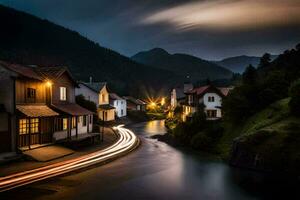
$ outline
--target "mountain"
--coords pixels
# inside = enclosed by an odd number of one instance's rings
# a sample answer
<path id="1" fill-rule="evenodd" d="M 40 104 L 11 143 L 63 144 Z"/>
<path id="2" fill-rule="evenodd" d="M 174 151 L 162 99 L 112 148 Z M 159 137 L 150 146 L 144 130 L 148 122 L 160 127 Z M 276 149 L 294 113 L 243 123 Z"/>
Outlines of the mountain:
<path id="1" fill-rule="evenodd" d="M 122 94 L 126 94 L 130 92 L 131 95 L 137 95 L 151 87 L 157 89 L 164 86 L 167 87 L 175 82 L 182 81 L 179 76 L 167 70 L 159 69 L 139 64 L 124 56 L 112 50 L 102 47 L 98 44 L 85 38 L 76 32 L 26 13 L 0 5 L 0 22 L 1 26 L 0 37 L 0 60 L 3 60 L 27 65 L 48 66 L 67 66 L 76 79 L 87 81 L 91 75 L 95 81 L 108 81 L 111 88 Z"/>
<path id="2" fill-rule="evenodd" d="M 226 79 L 231 78 L 232 74 L 231 71 L 211 62 L 201 59 L 197 57 L 185 54 L 169 54 L 166 50 L 159 48 L 154 48 L 154 49 L 147 51 L 140 52 L 131 57 L 131 59 L 139 63 L 151 66 L 156 68 L 170 71 L 174 73 L 179 76 L 185 77 L 189 76 L 192 81 L 197 81 L 202 79 L 206 79 L 208 78 L 212 80 L 219 79 Z"/>
<path id="3" fill-rule="evenodd" d="M 260 61 L 260 58 L 262 57 L 251 56 L 241 55 L 243 56 L 239 56 L 231 57 L 227 58 L 220 61 L 214 61 L 215 63 L 232 71 L 236 73 L 243 73 L 246 67 L 250 65 L 250 64 L 254 66 L 255 67 L 257 67 Z M 271 55 L 271 60 L 275 59 L 278 56 L 274 55 Z"/>

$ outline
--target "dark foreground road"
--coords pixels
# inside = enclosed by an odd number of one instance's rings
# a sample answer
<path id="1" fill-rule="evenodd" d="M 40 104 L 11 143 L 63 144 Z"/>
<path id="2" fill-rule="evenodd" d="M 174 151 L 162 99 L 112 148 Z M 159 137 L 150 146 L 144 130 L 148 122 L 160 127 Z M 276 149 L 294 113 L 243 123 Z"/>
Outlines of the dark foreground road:
<path id="1" fill-rule="evenodd" d="M 124 157 L 105 165 L 78 172 L 65 176 L 43 181 L 37 183 L 0 194 L 0 200 L 9 199 L 31 199 L 54 200 L 61 199 L 65 200 L 72 199 L 80 200 L 99 199 L 193 199 L 240 199 L 266 199 L 282 195 L 295 190 L 289 186 L 289 188 L 281 187 L 282 191 L 278 193 L 274 188 L 269 189 L 264 189 L 265 193 L 261 192 L 259 184 L 253 184 L 254 180 L 259 180 L 260 176 L 255 173 L 231 168 L 224 163 L 206 158 L 202 155 L 176 149 L 164 143 L 149 138 L 150 135 L 165 133 L 163 121 L 154 121 L 152 122 L 137 124 L 129 128 L 140 136 L 142 143 L 141 147 L 135 151 Z"/>

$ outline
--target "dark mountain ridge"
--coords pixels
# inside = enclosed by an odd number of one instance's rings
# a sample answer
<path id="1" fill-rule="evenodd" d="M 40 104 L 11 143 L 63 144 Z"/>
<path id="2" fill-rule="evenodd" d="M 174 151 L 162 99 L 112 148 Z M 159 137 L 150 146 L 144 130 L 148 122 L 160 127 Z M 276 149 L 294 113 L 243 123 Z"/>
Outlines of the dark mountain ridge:
<path id="1" fill-rule="evenodd" d="M 159 48 L 155 48 L 148 51 L 143 51 L 138 53 L 131 57 L 135 61 L 139 63 L 147 65 L 160 69 L 171 71 L 177 75 L 184 77 L 189 76 L 191 79 L 191 81 L 198 81 L 202 79 L 206 79 L 208 78 L 212 80 L 218 79 L 231 78 L 232 74 L 230 70 L 226 69 L 215 64 L 197 57 L 186 54 L 179 53 L 173 54 L 168 53 L 166 50 Z"/>
<path id="2" fill-rule="evenodd" d="M 260 61 L 261 57 L 256 56 L 252 56 L 242 55 L 240 56 L 231 57 L 218 61 L 212 61 L 215 63 L 232 71 L 236 73 L 243 73 L 247 66 L 251 65 L 250 64 L 255 67 L 257 67 Z M 277 56 L 278 55 L 271 55 L 271 60 L 274 60 Z"/>

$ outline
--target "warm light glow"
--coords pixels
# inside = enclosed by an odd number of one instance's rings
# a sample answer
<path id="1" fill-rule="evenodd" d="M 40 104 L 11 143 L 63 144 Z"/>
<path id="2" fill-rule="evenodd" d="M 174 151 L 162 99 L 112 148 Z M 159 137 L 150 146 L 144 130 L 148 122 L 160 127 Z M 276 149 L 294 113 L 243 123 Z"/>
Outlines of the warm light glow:
<path id="1" fill-rule="evenodd" d="M 46 84 L 48 87 L 52 86 L 52 82 L 51 81 L 47 81 Z"/>
<path id="2" fill-rule="evenodd" d="M 164 96 L 161 100 L 161 104 L 162 106 L 165 105 L 165 100 Z"/>

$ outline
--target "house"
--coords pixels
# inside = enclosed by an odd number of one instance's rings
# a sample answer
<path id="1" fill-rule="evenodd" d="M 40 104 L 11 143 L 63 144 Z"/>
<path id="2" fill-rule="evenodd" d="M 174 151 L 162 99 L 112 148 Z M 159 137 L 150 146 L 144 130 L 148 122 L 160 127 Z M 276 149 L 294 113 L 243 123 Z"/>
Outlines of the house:
<path id="1" fill-rule="evenodd" d="M 222 118 L 222 99 L 226 97 L 232 88 L 219 88 L 212 85 L 205 85 L 207 86 L 203 86 L 192 89 L 186 92 L 186 101 L 184 105 L 183 106 L 183 121 L 185 121 L 187 117 L 191 117 L 193 113 L 197 112 L 198 109 L 202 104 L 204 108 L 204 112 L 206 113 L 208 121 L 209 120 L 214 120 Z"/>
<path id="2" fill-rule="evenodd" d="M 82 83 L 76 93 L 77 95 L 82 94 L 86 99 L 90 99 L 91 101 L 95 102 L 97 106 L 97 110 L 98 118 L 101 120 L 107 121 L 111 121 L 115 120 L 115 107 L 111 106 L 109 100 L 109 94 L 106 82 L 93 82 L 92 83 L 91 78 L 89 83 Z"/>
<path id="3" fill-rule="evenodd" d="M 126 100 L 127 104 L 127 108 L 128 110 L 137 111 L 146 111 L 146 106 L 148 104 L 143 101 L 139 99 L 135 99 L 134 97 L 128 96 L 127 96 L 122 97 Z"/>
<path id="4" fill-rule="evenodd" d="M 75 94 L 76 96 L 81 95 L 83 95 L 84 96 L 86 100 L 94 102 L 97 106 L 98 108 L 99 104 L 99 95 L 98 91 L 91 87 L 87 84 L 83 82 L 78 82 L 78 86 L 79 87 L 75 88 Z"/>
<path id="5" fill-rule="evenodd" d="M 45 80 L 49 81 L 49 86 L 51 93 L 49 102 L 52 109 L 59 113 L 59 116 L 55 118 L 54 127 L 54 131 L 53 138 L 56 140 L 60 140 L 68 138 L 70 139 L 73 137 L 78 137 L 78 135 L 92 132 L 93 126 L 93 112 L 79 106 L 75 101 L 75 88 L 79 86 L 76 81 L 66 67 L 39 67 L 35 69 L 40 76 Z"/>
<path id="6" fill-rule="evenodd" d="M 0 121 L 5 123 L 0 125 L 0 130 L 5 132 L 4 141 L 10 141 L 5 149 L 9 149 L 13 151 L 30 149 L 41 145 L 51 143 L 63 139 L 70 138 L 79 134 L 84 134 L 92 131 L 93 122 L 91 117 L 92 113 L 76 104 L 75 101 L 75 92 L 76 83 L 67 69 L 63 67 L 31 67 L 0 61 L 0 84 L 6 85 L 6 87 L 0 87 L 0 104 L 2 104 L 5 112 L 1 111 Z"/>
<path id="7" fill-rule="evenodd" d="M 52 142 L 53 129 L 54 125 L 54 120 L 59 114 L 52 109 L 47 104 L 47 100 L 50 96 L 48 83 L 41 77 L 38 74 L 33 68 L 15 64 L 12 64 L 0 61 L 0 84 L 6 87 L 0 87 L 0 104 L 2 104 L 2 110 L 0 118 L 1 124 L 0 123 L 2 151 L 11 151 L 15 152 L 19 149 L 30 147 L 41 144 Z"/>
<path id="8" fill-rule="evenodd" d="M 171 90 L 170 104 L 171 108 L 171 109 L 175 109 L 176 107 L 181 105 L 181 104 L 185 102 L 185 92 L 187 92 L 192 89 L 193 89 L 193 84 L 189 83 L 185 83 L 184 82 L 183 87 L 176 87 Z"/>
<path id="9" fill-rule="evenodd" d="M 126 116 L 127 114 L 127 104 L 126 100 L 120 97 L 115 93 L 110 93 L 109 96 L 110 105 L 116 108 L 115 109 L 116 114 L 119 118 L 122 117 Z"/>

